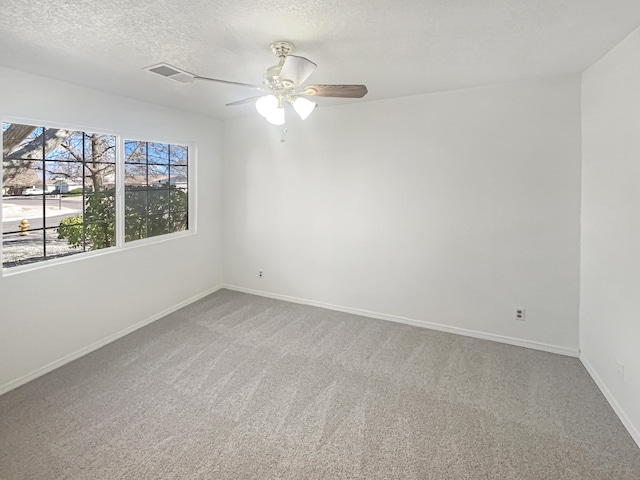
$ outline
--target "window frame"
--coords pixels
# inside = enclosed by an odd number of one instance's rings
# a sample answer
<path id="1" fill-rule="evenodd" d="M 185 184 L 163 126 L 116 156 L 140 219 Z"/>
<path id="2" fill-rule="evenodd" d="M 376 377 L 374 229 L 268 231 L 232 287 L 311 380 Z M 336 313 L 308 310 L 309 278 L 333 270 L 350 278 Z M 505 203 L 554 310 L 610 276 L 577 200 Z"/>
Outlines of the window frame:
<path id="1" fill-rule="evenodd" d="M 197 234 L 197 195 L 196 188 L 198 148 L 195 142 L 191 140 L 186 140 L 168 135 L 164 136 L 155 134 L 147 135 L 114 129 L 43 120 L 39 120 L 10 116 L 0 116 L 0 122 L 30 125 L 47 128 L 64 129 L 115 136 L 116 141 L 115 162 L 116 167 L 115 178 L 116 242 L 114 246 L 92 251 L 84 251 L 61 257 L 39 260 L 32 263 L 10 267 L 3 267 L 3 242 L 0 240 L 0 262 L 2 277 L 90 258 L 159 243 L 167 242 Z M 125 242 L 125 204 L 125 155 L 124 148 L 125 140 L 152 143 L 182 146 L 188 148 L 187 166 L 188 229 Z M 0 194 L 0 239 L 4 232 L 2 220 L 2 208 L 4 204 L 4 196 Z M 0 179 L 3 179 L 3 162 L 0 162 Z M 3 135 L 0 135 L 0 147 L 3 143 Z"/>

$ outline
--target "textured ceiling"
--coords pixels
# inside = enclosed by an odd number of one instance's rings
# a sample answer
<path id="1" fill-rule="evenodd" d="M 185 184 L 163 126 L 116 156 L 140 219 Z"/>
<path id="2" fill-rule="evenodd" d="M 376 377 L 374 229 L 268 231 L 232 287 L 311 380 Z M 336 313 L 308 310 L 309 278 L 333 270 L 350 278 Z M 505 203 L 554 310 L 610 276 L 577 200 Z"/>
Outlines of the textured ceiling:
<path id="1" fill-rule="evenodd" d="M 362 100 L 318 99 L 320 105 L 380 99 L 583 71 L 640 25 L 640 0 L 292 0 L 104 0 L 96 1 L 50 0 L 44 1 L 2 0 L 0 7 L 0 65 L 31 72 L 159 104 L 221 118 L 254 113 L 253 106 L 223 107 L 226 103 L 254 95 L 254 91 L 239 87 L 204 82 L 184 85 L 141 70 L 162 61 L 200 75 L 248 83 L 261 83 L 262 72 L 277 61 L 269 49 L 271 41 L 288 40 L 296 44 L 296 54 L 304 56 L 319 64 L 308 83 L 365 83 L 370 93 Z"/>

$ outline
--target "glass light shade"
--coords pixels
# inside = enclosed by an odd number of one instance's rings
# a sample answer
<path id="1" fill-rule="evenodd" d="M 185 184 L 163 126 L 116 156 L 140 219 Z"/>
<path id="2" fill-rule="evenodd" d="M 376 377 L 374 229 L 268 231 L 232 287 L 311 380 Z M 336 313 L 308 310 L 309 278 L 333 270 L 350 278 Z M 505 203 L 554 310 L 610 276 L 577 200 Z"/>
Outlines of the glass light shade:
<path id="1" fill-rule="evenodd" d="M 266 118 L 268 122 L 274 125 L 283 125 L 285 122 L 285 114 L 284 109 L 285 108 L 281 107 L 279 108 L 275 108 Z"/>
<path id="2" fill-rule="evenodd" d="M 258 98 L 256 101 L 256 108 L 259 114 L 266 118 L 273 114 L 278 108 L 278 99 L 273 95 L 268 95 Z"/>
<path id="3" fill-rule="evenodd" d="M 317 104 L 307 99 L 302 97 L 297 97 L 293 103 L 293 107 L 296 112 L 300 117 L 303 120 L 307 118 L 315 108 Z"/>

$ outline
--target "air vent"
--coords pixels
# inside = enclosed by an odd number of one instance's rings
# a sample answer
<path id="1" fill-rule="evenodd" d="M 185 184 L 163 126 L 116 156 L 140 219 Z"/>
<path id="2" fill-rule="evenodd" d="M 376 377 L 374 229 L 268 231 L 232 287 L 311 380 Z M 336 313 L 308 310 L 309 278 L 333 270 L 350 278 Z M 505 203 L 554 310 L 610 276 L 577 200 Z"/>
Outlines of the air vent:
<path id="1" fill-rule="evenodd" d="M 181 70 L 177 68 L 164 63 L 147 67 L 143 69 L 148 71 L 182 83 L 191 83 L 195 81 L 195 76 L 185 71 Z"/>

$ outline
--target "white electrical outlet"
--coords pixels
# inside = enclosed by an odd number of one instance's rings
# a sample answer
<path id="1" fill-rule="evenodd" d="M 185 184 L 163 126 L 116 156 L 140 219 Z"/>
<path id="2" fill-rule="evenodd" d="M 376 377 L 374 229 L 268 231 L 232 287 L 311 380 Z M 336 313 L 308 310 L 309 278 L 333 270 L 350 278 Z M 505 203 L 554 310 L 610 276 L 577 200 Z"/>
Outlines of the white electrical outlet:
<path id="1" fill-rule="evenodd" d="M 259 270 L 258 272 L 258 276 L 259 278 L 263 278 L 263 270 Z"/>
<path id="2" fill-rule="evenodd" d="M 525 309 L 521 308 L 516 308 L 515 310 L 515 314 L 514 319 L 520 321 L 524 321 L 525 319 Z"/>
<path id="3" fill-rule="evenodd" d="M 616 361 L 616 371 L 619 377 L 623 379 L 624 381 L 624 365 L 622 362 L 618 361 Z"/>

